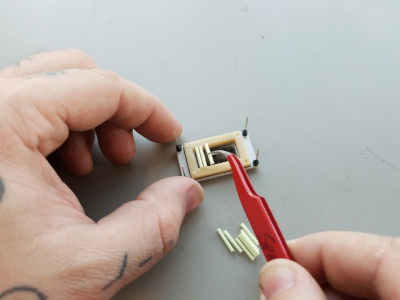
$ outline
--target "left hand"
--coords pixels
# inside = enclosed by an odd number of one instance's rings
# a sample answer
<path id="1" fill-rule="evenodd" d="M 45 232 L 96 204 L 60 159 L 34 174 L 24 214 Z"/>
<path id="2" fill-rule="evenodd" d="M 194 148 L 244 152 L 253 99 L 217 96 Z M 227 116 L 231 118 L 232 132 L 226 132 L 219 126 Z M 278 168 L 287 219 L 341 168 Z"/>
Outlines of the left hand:
<path id="1" fill-rule="evenodd" d="M 180 177 L 167 178 L 151 185 L 138 196 L 136 201 L 129 202 L 96 223 L 86 216 L 79 201 L 73 193 L 62 181 L 47 161 L 46 156 L 61 146 L 61 158 L 69 171 L 79 175 L 87 174 L 93 168 L 91 149 L 96 132 L 100 149 L 106 157 L 116 163 L 127 163 L 134 157 L 136 149 L 132 129 L 155 142 L 168 142 L 174 139 L 173 132 L 181 134 L 181 124 L 173 116 L 163 103 L 150 93 L 113 72 L 102 70 L 83 52 L 75 49 L 36 54 L 17 65 L 0 71 L 0 272 L 0 299 L 108 299 L 124 286 L 145 272 L 165 255 L 176 244 L 180 226 L 185 214 L 199 205 L 204 193 L 196 180 Z"/>

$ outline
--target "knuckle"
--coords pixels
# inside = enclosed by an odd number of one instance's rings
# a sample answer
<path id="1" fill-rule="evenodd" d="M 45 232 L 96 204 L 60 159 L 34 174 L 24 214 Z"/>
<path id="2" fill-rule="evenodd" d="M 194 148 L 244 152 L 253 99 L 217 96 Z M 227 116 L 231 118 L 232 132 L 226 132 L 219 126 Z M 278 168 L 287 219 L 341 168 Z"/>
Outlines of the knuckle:
<path id="1" fill-rule="evenodd" d="M 387 276 L 393 272 L 391 271 L 397 269 L 400 265 L 400 239 L 398 238 L 380 236 L 382 248 L 376 253 L 375 252 L 376 260 L 375 266 L 373 270 L 373 274 L 371 278 L 370 286 L 375 288 L 372 290 L 378 291 L 378 295 L 383 298 L 388 299 L 399 299 L 400 295 L 400 289 L 396 282 L 394 282 Z"/>
<path id="2" fill-rule="evenodd" d="M 73 48 L 69 48 L 71 49 L 61 50 L 63 51 L 69 56 L 70 56 L 74 59 L 72 60 L 78 61 L 81 67 L 84 68 L 90 69 L 94 68 L 98 68 L 98 67 L 90 56 L 85 52 L 79 49 Z"/>
<path id="3" fill-rule="evenodd" d="M 120 76 L 115 71 L 107 70 L 99 70 L 100 73 L 109 80 L 116 83 L 119 83 L 120 79 Z"/>
<path id="4" fill-rule="evenodd" d="M 120 77 L 116 72 L 100 69 L 96 69 L 84 73 L 80 73 L 84 79 L 89 81 L 93 85 L 97 85 L 97 91 L 102 91 L 102 96 L 111 99 L 116 99 L 121 97 L 122 91 L 122 86 L 120 81 Z"/>
<path id="5" fill-rule="evenodd" d="M 109 85 L 110 84 L 112 86 L 112 90 L 119 95 L 122 93 L 121 81 L 121 77 L 115 72 L 114 71 L 106 70 L 98 69 L 100 70 L 96 70 L 96 71 L 99 75 L 100 76 L 106 79 Z"/>
<path id="6" fill-rule="evenodd" d="M 171 212 L 168 212 L 168 214 L 162 214 L 165 216 L 169 216 L 167 217 L 160 217 L 159 215 L 159 225 L 160 235 L 163 247 L 163 253 L 164 255 L 174 247 L 177 241 L 181 222 L 178 219 L 176 215 Z"/>

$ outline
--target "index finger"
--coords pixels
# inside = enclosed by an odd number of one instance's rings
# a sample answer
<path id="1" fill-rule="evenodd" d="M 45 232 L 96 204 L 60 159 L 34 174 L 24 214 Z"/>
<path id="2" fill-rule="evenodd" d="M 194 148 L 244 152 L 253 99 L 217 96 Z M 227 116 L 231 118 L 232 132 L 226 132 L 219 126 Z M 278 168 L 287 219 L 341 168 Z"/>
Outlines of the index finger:
<path id="1" fill-rule="evenodd" d="M 385 237 L 371 234 L 346 232 L 325 232 L 311 235 L 287 242 L 296 261 L 303 266 L 322 284 L 326 283 L 338 291 L 353 296 L 367 298 L 392 299 L 400 299 L 400 288 L 398 284 L 398 278 L 400 267 L 400 242 L 398 238 Z"/>
<path id="2" fill-rule="evenodd" d="M 18 95 L 17 99 L 9 105 L 18 105 L 18 109 L 23 109 L 22 115 L 29 108 L 31 116 L 22 120 L 27 124 L 19 128 L 35 128 L 35 132 L 30 132 L 29 139 L 30 147 L 36 147 L 45 155 L 49 154 L 62 144 L 68 136 L 68 131 L 84 131 L 94 128 L 108 120 L 119 127 L 127 129 L 135 129 L 150 140 L 158 142 L 167 142 L 172 141 L 174 137 L 173 132 L 181 134 L 181 124 L 158 98 L 142 88 L 110 71 L 94 69 L 90 70 L 69 70 L 39 74 L 21 79 L 12 80 L 14 93 Z"/>

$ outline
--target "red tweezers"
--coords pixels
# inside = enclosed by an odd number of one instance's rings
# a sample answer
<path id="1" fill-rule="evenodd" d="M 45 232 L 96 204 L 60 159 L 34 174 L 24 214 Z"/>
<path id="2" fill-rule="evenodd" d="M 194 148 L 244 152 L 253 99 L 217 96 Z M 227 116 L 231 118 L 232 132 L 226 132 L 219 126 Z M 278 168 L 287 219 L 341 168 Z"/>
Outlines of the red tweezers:
<path id="1" fill-rule="evenodd" d="M 265 199 L 257 194 L 254 189 L 245 170 L 237 156 L 231 153 L 227 158 L 230 164 L 236 188 L 243 207 L 267 261 L 279 258 L 294 260 L 291 254 L 284 238 Z"/>

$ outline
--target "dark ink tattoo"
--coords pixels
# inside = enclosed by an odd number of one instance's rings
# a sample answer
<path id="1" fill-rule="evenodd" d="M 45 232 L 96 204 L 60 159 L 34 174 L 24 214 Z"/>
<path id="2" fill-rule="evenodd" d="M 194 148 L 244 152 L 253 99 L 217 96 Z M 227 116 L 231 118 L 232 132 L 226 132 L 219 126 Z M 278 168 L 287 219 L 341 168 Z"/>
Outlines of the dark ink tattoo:
<path id="1" fill-rule="evenodd" d="M 116 282 L 120 279 L 121 279 L 127 266 L 128 255 L 126 252 L 123 259 L 122 266 L 120 268 L 119 274 L 111 281 L 106 285 L 103 287 L 103 291 L 107 290 L 110 287 Z"/>
<path id="2" fill-rule="evenodd" d="M 0 179 L 0 202 L 2 199 L 3 195 L 5 191 L 4 184 L 1 178 Z"/>
<path id="3" fill-rule="evenodd" d="M 151 256 L 147 258 L 142 261 L 139 265 L 139 267 L 141 267 L 145 266 L 148 262 L 152 260 L 154 258 Z"/>
<path id="4" fill-rule="evenodd" d="M 0 299 L 4 299 L 5 300 L 9 297 L 6 296 L 14 297 L 11 299 L 17 299 L 13 296 L 17 296 L 19 300 L 18 295 L 22 296 L 23 293 L 27 293 L 32 294 L 36 296 L 38 300 L 47 300 L 48 298 L 47 296 L 35 288 L 27 286 L 18 286 L 7 290 L 2 293 L 0 293 Z"/>

